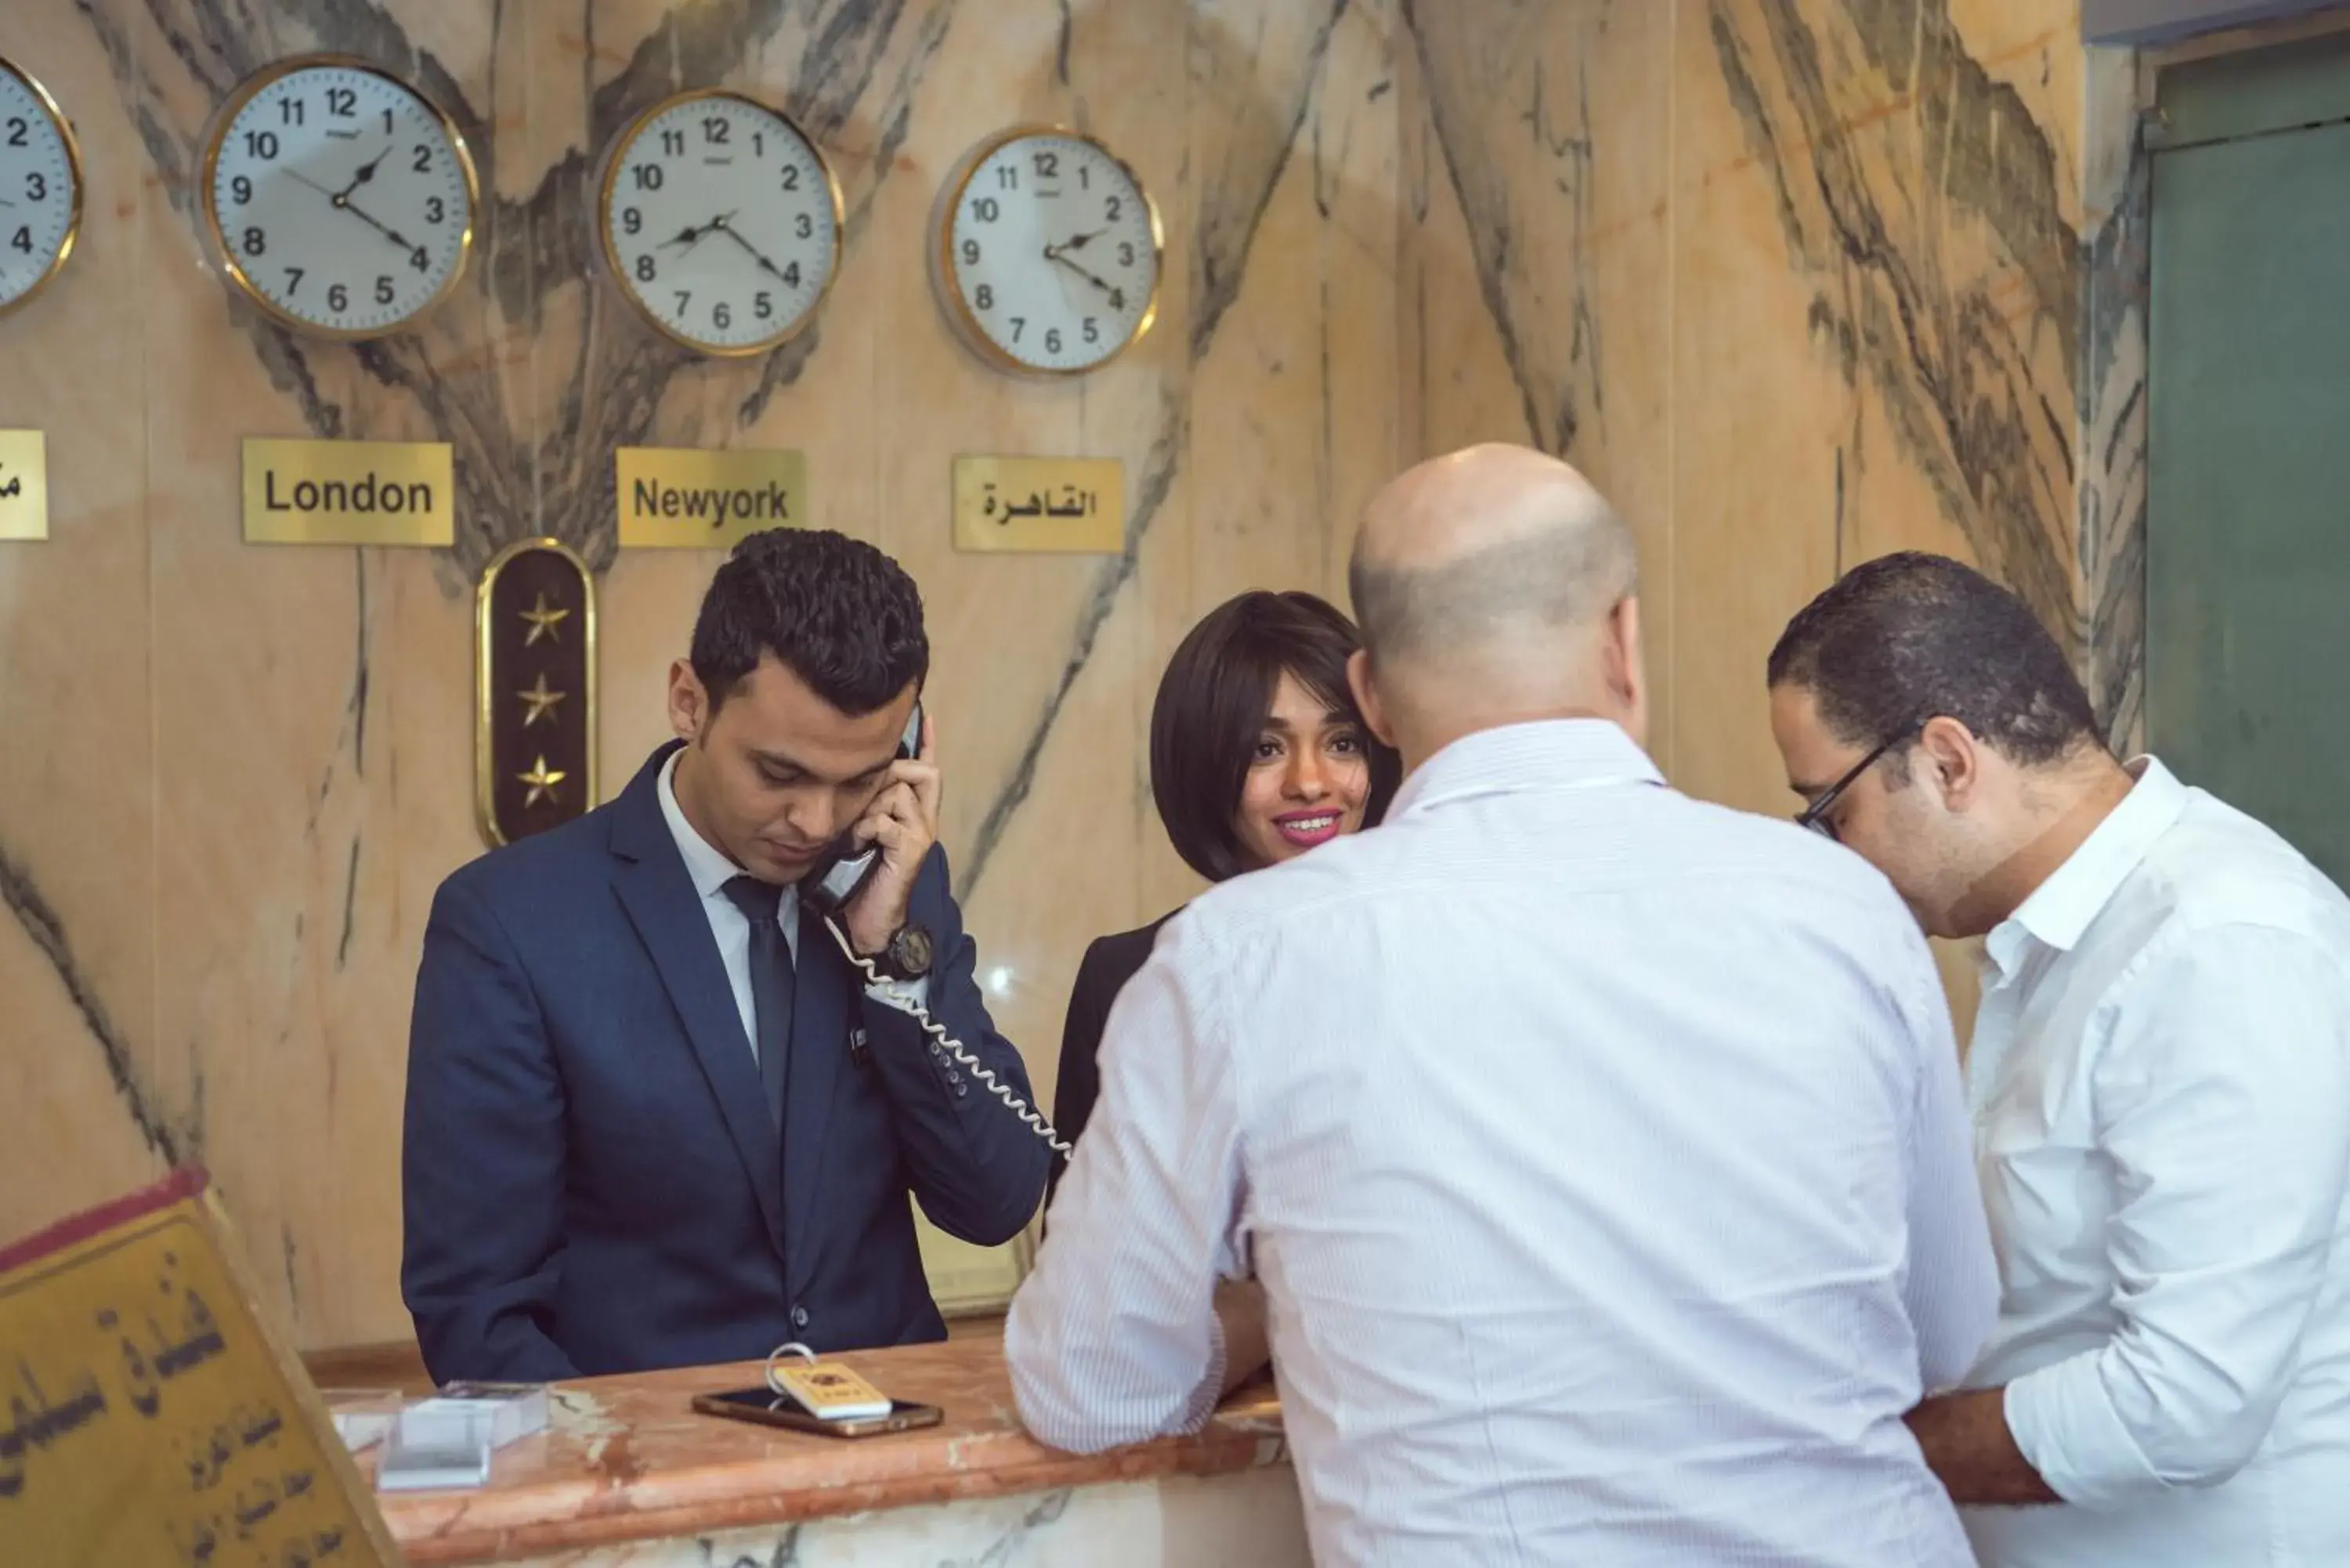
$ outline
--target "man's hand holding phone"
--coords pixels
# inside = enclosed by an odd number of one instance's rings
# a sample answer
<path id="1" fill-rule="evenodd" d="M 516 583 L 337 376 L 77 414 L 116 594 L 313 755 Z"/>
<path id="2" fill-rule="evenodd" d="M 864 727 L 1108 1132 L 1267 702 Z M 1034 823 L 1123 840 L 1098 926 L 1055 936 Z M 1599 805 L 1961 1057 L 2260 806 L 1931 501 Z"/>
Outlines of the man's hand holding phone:
<path id="1" fill-rule="evenodd" d="M 856 951 L 868 957 L 881 953 L 908 919 L 914 880 L 938 836 L 941 783 L 937 763 L 934 723 L 926 711 L 922 717 L 920 745 L 916 758 L 894 761 L 878 794 L 852 832 L 858 847 L 877 846 L 880 852 L 880 864 L 842 911 L 843 928 Z"/>

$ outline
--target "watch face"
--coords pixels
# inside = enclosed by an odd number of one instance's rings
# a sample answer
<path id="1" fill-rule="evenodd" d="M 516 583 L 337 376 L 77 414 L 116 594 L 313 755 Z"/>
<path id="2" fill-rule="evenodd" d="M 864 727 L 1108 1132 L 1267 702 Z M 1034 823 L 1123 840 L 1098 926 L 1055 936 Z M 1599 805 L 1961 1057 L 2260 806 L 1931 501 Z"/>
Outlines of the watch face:
<path id="1" fill-rule="evenodd" d="M 81 205 L 80 170 L 71 134 L 62 115 L 39 84 L 0 58 L 0 313 L 26 300 L 61 267 L 76 238 Z"/>
<path id="2" fill-rule="evenodd" d="M 1080 373 L 1104 365 L 1146 332 L 1154 315 L 1160 265 L 1159 229 L 1155 209 L 1134 175 L 1103 145 L 1070 131 L 1018 132 L 980 149 L 939 220 L 940 281 L 950 317 L 972 348 L 1003 368 L 1056 374 Z"/>
<path id="3" fill-rule="evenodd" d="M 811 321 L 838 267 L 842 213 L 838 189 L 819 152 L 789 119 L 751 99 L 728 92 L 699 92 L 654 107 L 623 132 L 608 166 L 601 202 L 601 241 L 612 277 L 637 310 L 658 331 L 699 352 L 730 357 L 764 352 L 790 338 Z"/>
<path id="4" fill-rule="evenodd" d="M 928 973 L 931 968 L 933 955 L 932 941 L 927 930 L 920 927 L 910 925 L 901 930 L 892 943 L 889 956 L 907 979 Z"/>
<path id="5" fill-rule="evenodd" d="M 207 154 L 206 187 L 215 235 L 233 276 L 267 312 L 289 326 L 346 339 L 380 336 L 411 323 L 454 286 L 470 252 L 474 220 L 475 178 L 461 135 L 430 102 L 397 78 L 356 62 L 293 63 L 251 80 L 232 101 Z"/>

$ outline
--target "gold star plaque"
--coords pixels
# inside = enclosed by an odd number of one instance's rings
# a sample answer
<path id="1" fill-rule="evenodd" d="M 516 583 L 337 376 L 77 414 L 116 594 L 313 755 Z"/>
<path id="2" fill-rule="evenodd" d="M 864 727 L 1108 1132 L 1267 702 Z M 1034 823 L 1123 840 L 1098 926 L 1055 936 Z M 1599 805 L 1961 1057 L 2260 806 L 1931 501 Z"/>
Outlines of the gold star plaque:
<path id="1" fill-rule="evenodd" d="M 554 800 L 556 788 L 568 774 L 563 770 L 549 770 L 543 753 L 536 759 L 532 769 L 515 775 L 517 781 L 529 787 L 524 802 L 525 809 L 536 806 L 542 799 Z"/>
<path id="2" fill-rule="evenodd" d="M 522 725 L 526 729 L 537 725 L 544 720 L 551 722 L 556 705 L 567 696 L 567 692 L 548 689 L 545 671 L 541 670 L 532 688 L 516 691 L 515 695 L 526 705 Z"/>
<path id="3" fill-rule="evenodd" d="M 531 628 L 523 644 L 526 648 L 537 644 L 543 636 L 552 640 L 560 640 L 559 623 L 568 617 L 570 611 L 565 607 L 548 607 L 546 593 L 541 590 L 533 607 L 517 612 L 523 620 L 530 625 Z"/>

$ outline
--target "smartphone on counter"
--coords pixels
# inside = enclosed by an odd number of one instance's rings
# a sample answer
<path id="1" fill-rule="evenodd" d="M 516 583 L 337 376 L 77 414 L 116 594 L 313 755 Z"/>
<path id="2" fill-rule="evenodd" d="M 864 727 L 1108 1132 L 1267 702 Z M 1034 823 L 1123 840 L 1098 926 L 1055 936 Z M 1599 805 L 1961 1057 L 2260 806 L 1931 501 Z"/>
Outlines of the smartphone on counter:
<path id="1" fill-rule="evenodd" d="M 827 1420 L 812 1415 L 791 1399 L 776 1395 L 764 1386 L 693 1397 L 692 1407 L 698 1412 L 839 1438 L 860 1438 L 910 1430 L 939 1425 L 944 1412 L 938 1407 L 894 1399 L 888 1414 Z"/>

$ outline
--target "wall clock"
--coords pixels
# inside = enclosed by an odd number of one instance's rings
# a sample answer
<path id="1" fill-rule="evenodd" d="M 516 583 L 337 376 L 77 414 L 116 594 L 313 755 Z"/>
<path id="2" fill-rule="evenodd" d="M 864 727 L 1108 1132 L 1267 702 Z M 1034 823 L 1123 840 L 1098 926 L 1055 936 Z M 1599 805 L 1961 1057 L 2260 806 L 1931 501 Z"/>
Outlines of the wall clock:
<path id="1" fill-rule="evenodd" d="M 981 357 L 1002 369 L 1045 375 L 1079 375 L 1107 364 L 1148 332 L 1156 313 L 1163 235 L 1155 205 L 1132 171 L 1099 141 L 1066 129 L 1030 127 L 1003 131 L 972 150 L 942 189 L 931 223 L 931 271 L 942 307 L 960 336 Z"/>
<path id="2" fill-rule="evenodd" d="M 455 287 L 472 251 L 479 189 L 471 156 L 459 128 L 442 109 L 401 80 L 364 62 L 339 57 L 307 57 L 270 66 L 241 85 L 217 115 L 203 164 L 207 227 L 233 281 L 272 318 L 297 330 L 347 341 L 384 336 L 412 323 Z"/>
<path id="3" fill-rule="evenodd" d="M 0 57 L 0 315 L 26 303 L 60 270 L 73 249 L 81 216 L 83 184 L 78 147 L 67 119 L 38 80 Z"/>
<path id="4" fill-rule="evenodd" d="M 610 275 L 626 299 L 653 329 L 698 353 L 740 358 L 771 350 L 807 327 L 836 275 L 840 257 L 843 208 L 839 186 L 815 144 L 785 116 L 738 93 L 710 88 L 683 94 L 650 108 L 621 132 L 607 162 L 598 215 L 599 240 Z"/>

